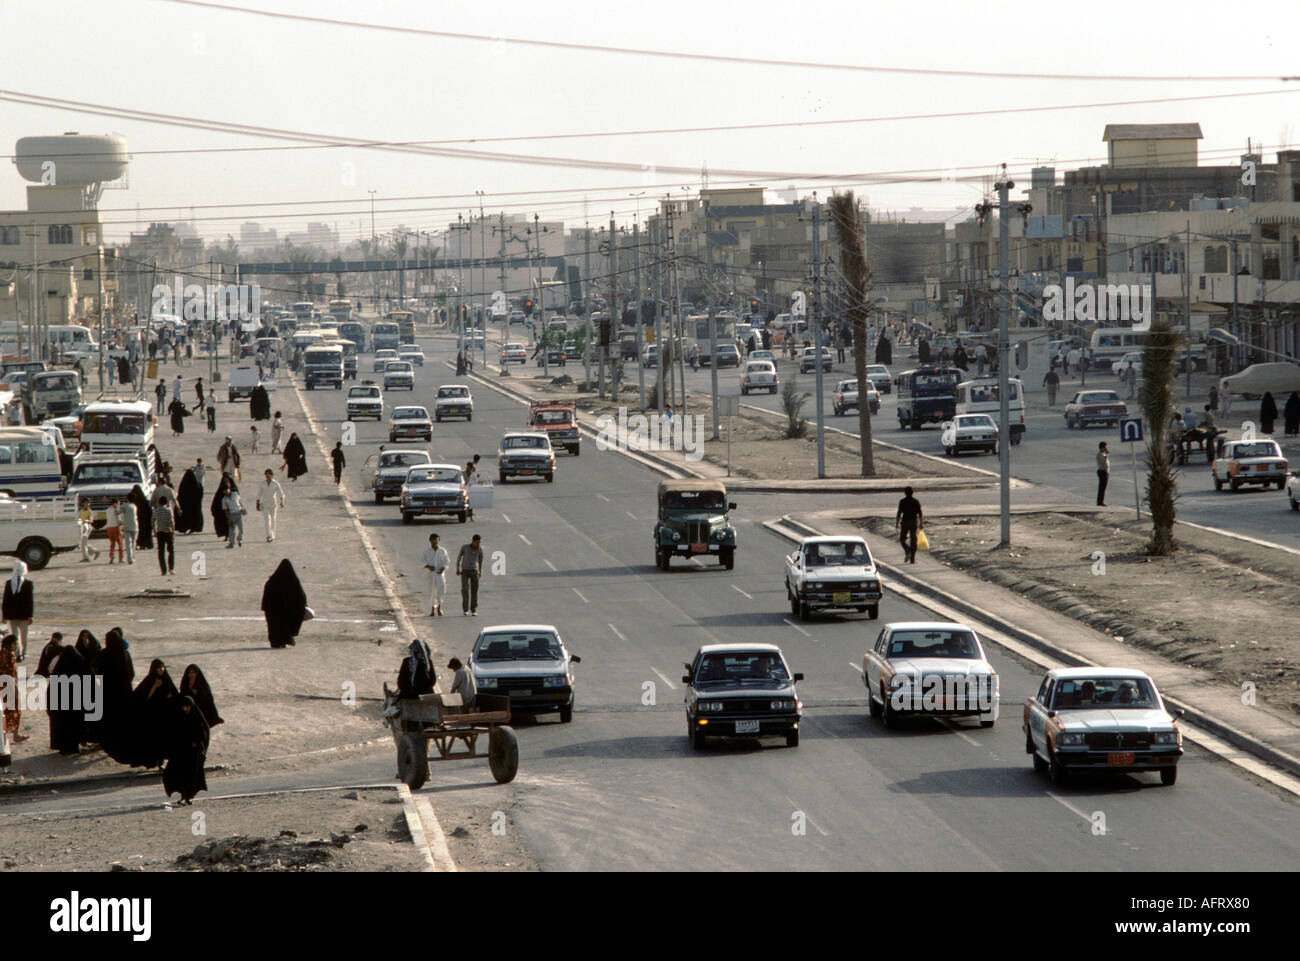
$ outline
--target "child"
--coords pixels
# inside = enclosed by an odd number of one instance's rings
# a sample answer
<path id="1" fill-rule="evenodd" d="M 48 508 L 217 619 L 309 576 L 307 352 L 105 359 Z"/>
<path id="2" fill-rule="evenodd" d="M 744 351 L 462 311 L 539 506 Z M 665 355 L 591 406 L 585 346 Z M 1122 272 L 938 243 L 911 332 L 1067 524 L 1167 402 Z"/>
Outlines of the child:
<path id="1" fill-rule="evenodd" d="M 255 425 L 250 427 L 250 435 L 251 441 L 249 451 L 253 454 L 258 454 L 258 449 L 257 448 L 260 435 Z"/>

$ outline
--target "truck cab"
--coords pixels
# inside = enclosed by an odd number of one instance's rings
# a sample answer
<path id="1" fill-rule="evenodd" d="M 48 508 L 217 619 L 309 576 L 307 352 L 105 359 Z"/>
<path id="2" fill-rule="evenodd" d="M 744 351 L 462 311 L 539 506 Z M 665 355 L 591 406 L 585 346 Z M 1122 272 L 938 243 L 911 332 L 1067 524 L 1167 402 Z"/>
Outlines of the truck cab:
<path id="1" fill-rule="evenodd" d="M 547 433 L 550 438 L 552 449 L 558 449 L 562 447 L 574 456 L 580 456 L 581 440 L 575 405 L 567 403 L 545 402 L 530 403 L 527 426 L 534 430 Z"/>
<path id="2" fill-rule="evenodd" d="M 303 355 L 305 388 L 309 390 L 319 386 L 329 386 L 341 390 L 344 378 L 344 368 L 343 349 L 336 345 L 319 345 L 307 349 Z"/>
<path id="3" fill-rule="evenodd" d="M 80 374 L 73 370 L 57 370 L 53 371 L 39 371 L 29 374 L 24 384 L 24 401 L 30 421 L 37 422 L 51 417 L 67 415 L 82 402 L 83 398 Z"/>
<path id="4" fill-rule="evenodd" d="M 721 565 L 729 570 L 733 569 L 736 543 L 736 531 L 729 520 L 728 511 L 736 508 L 736 504 L 728 502 L 724 484 L 716 480 L 663 480 L 657 488 L 658 518 L 653 531 L 656 566 L 661 570 L 668 570 L 671 558 L 676 555 L 691 557 L 698 555 L 717 556 Z"/>

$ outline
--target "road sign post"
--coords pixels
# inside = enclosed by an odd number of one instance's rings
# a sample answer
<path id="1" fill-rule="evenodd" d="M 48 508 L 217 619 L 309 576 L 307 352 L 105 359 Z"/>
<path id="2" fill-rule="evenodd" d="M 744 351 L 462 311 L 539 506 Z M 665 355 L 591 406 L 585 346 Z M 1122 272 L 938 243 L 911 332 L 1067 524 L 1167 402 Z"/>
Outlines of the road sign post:
<path id="1" fill-rule="evenodd" d="M 717 414 L 726 416 L 728 420 L 727 435 L 727 476 L 731 477 L 731 448 L 732 422 L 739 405 L 739 399 L 736 395 L 718 396 Z"/>
<path id="2" fill-rule="evenodd" d="M 1126 441 L 1130 443 L 1135 497 L 1135 505 L 1136 519 L 1141 521 L 1140 501 L 1136 457 L 1136 443 L 1143 441 L 1143 426 L 1141 418 L 1129 418 L 1119 420 L 1120 436 L 1121 442 Z"/>

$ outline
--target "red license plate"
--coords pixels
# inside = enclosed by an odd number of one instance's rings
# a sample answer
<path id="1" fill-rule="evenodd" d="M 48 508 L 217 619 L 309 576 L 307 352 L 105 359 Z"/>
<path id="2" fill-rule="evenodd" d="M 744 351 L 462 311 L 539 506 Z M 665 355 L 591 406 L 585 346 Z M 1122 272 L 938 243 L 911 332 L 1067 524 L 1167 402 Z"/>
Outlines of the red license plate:
<path id="1" fill-rule="evenodd" d="M 533 473 L 533 469 L 522 469 L 518 472 L 522 475 L 528 475 Z"/>
<path id="2" fill-rule="evenodd" d="M 1112 752 L 1107 754 L 1107 762 L 1108 766 L 1130 766 L 1134 764 L 1135 760 L 1135 756 L 1134 752 Z"/>
<path id="3" fill-rule="evenodd" d="M 707 545 L 704 543 L 692 543 L 691 548 L 692 552 L 705 552 L 707 549 Z"/>

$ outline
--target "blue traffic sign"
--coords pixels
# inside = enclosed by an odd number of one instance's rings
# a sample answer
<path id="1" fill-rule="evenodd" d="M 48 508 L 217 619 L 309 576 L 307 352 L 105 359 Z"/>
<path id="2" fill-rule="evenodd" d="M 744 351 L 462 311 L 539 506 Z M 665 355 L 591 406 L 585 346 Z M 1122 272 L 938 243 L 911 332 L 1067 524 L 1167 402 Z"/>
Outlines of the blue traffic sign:
<path id="1" fill-rule="evenodd" d="M 1141 442 L 1143 439 L 1143 428 L 1141 418 L 1129 418 L 1119 420 L 1120 438 L 1121 442 Z"/>

